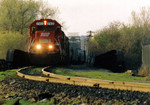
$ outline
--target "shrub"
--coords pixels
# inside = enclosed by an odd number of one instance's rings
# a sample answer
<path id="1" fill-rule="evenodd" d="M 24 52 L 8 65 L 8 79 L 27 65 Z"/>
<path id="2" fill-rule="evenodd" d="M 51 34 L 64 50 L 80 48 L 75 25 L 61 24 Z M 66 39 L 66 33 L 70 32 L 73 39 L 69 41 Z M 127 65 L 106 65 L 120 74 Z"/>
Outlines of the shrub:
<path id="1" fill-rule="evenodd" d="M 141 67 L 138 71 L 138 75 L 141 76 L 149 76 L 149 67 L 145 65 Z"/>
<path id="2" fill-rule="evenodd" d="M 16 32 L 9 32 L 5 31 L 7 32 L 0 33 L 0 59 L 5 59 L 6 55 L 8 49 L 16 49 L 25 50 L 23 51 L 27 50 L 28 40 L 28 34 L 24 35 L 22 35 L 18 32 L 14 33 Z"/>

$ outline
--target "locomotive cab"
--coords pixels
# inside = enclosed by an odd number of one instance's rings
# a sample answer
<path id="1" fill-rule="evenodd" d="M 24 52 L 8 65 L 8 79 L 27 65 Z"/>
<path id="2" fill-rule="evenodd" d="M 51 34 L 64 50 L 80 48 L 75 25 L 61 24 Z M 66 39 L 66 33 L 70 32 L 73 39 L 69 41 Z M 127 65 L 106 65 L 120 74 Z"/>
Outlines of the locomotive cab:
<path id="1" fill-rule="evenodd" d="M 31 24 L 29 28 L 30 30 L 29 36 L 30 36 L 28 51 L 30 56 L 30 63 L 31 61 L 33 65 L 36 61 L 36 64 L 40 62 L 40 64 L 44 62 L 44 64 L 48 64 L 62 62 L 66 62 L 64 61 L 68 56 L 69 58 L 68 53 L 69 46 L 67 45 L 68 43 L 66 39 L 68 39 L 67 38 L 64 33 L 61 29 L 61 25 L 56 21 L 51 19 L 43 19 L 39 20 L 36 20 Z"/>
<path id="2" fill-rule="evenodd" d="M 60 36 L 61 36 L 61 25 L 56 22 L 57 21 L 49 20 L 42 20 L 41 18 L 41 20 L 33 22 L 30 26 L 30 39 L 28 51 L 30 53 L 49 53 L 47 54 L 52 53 L 57 53 L 61 51 L 60 39 L 57 38 Z"/>

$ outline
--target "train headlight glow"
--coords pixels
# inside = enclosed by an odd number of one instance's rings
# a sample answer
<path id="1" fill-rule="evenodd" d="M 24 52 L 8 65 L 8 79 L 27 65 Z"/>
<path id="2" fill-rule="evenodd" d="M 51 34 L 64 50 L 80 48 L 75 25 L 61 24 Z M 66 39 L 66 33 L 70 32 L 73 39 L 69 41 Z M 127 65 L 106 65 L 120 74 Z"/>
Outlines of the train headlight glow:
<path id="1" fill-rule="evenodd" d="M 51 49 L 54 47 L 51 45 L 47 46 Z"/>
<path id="2" fill-rule="evenodd" d="M 45 19 L 44 21 L 44 25 L 47 25 L 47 21 Z"/>
<path id="3" fill-rule="evenodd" d="M 37 49 L 41 49 L 41 45 L 39 43 L 36 47 Z"/>

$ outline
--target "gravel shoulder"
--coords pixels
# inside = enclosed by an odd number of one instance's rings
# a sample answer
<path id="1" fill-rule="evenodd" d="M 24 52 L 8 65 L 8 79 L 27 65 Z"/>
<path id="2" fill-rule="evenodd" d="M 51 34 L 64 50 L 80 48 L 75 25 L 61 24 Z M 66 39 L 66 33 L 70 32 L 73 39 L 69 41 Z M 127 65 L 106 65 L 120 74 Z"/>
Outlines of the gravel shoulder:
<path id="1" fill-rule="evenodd" d="M 114 104 L 118 105 L 123 104 L 132 104 L 139 105 L 143 104 L 147 105 L 150 104 L 150 93 L 132 92 L 130 91 L 116 90 L 101 88 L 88 87 L 76 86 L 63 84 L 59 84 L 40 82 L 33 81 L 22 79 L 24 78 L 9 78 L 1 80 L 0 85 L 0 96 L 3 100 L 20 99 L 27 100 L 33 102 L 38 102 L 44 99 L 49 101 L 53 101 L 53 104 L 84 104 L 82 103 L 90 105 L 93 104 L 99 105 L 104 104 Z"/>

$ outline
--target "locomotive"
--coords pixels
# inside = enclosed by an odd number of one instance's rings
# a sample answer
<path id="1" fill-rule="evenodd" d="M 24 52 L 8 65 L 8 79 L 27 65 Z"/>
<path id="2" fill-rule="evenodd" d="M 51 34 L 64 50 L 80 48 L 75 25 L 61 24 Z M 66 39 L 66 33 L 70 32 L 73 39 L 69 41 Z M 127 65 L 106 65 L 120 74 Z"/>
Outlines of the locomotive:
<path id="1" fill-rule="evenodd" d="M 7 55 L 6 61 L 16 66 L 21 65 L 21 66 L 24 65 L 48 65 L 62 63 L 67 63 L 69 60 L 69 40 L 68 38 L 61 29 L 62 27 L 56 20 L 48 19 L 39 19 L 41 20 L 36 20 L 32 23 L 30 24 L 29 29 L 29 37 L 28 52 L 26 52 L 19 50 L 8 50 Z"/>

